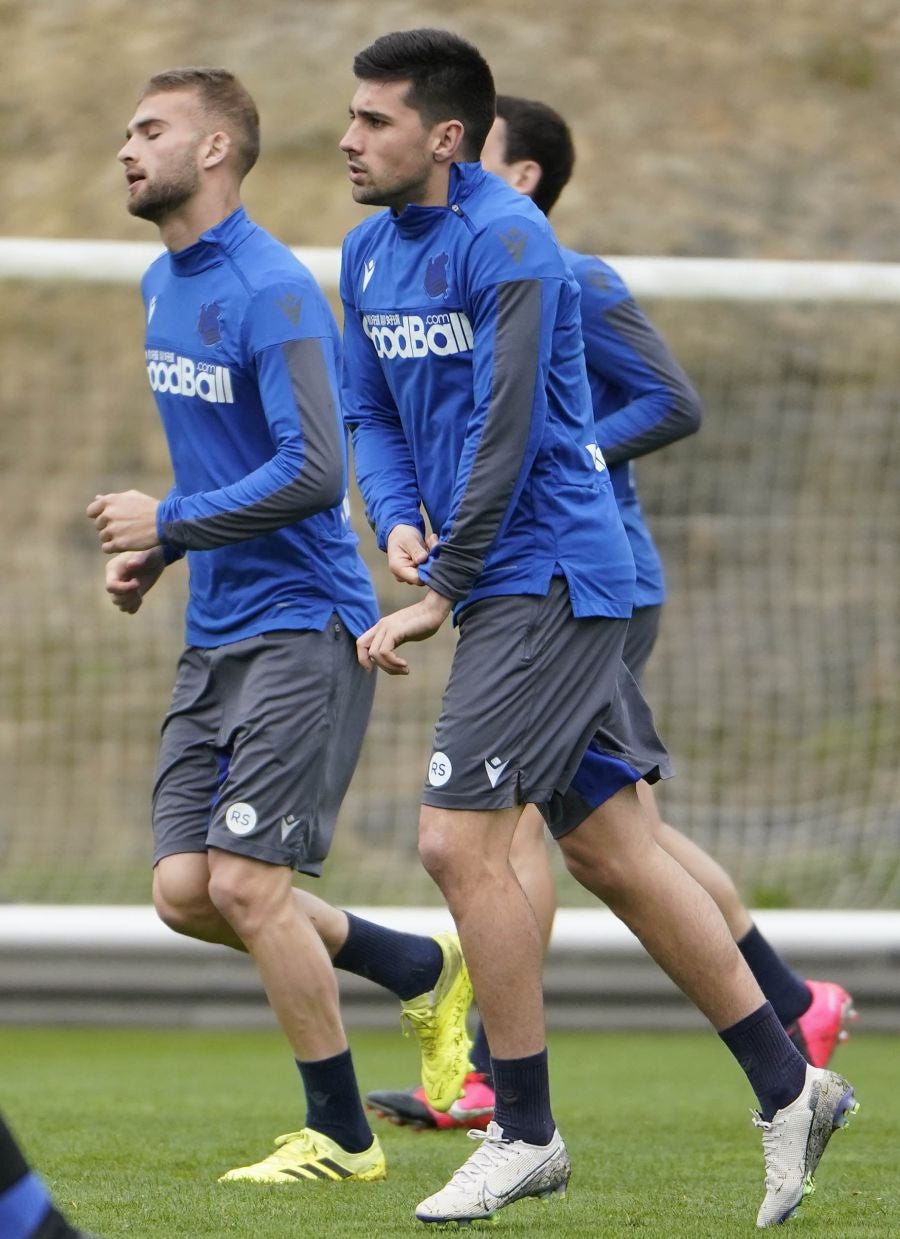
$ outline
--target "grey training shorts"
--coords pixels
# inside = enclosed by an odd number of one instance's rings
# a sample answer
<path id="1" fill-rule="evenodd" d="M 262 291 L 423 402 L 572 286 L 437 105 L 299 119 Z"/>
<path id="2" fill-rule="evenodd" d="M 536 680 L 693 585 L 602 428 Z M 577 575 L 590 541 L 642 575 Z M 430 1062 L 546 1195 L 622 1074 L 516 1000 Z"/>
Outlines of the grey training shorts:
<path id="1" fill-rule="evenodd" d="M 636 682 L 641 685 L 645 668 L 657 640 L 662 610 L 661 604 L 634 608 L 629 624 L 622 656 L 623 660 Z"/>
<path id="2" fill-rule="evenodd" d="M 656 733 L 651 713 L 622 658 L 628 621 L 599 617 L 575 619 L 564 578 L 554 578 L 547 596 L 497 596 L 479 600 L 465 611 L 436 730 L 421 802 L 427 805 L 460 810 L 495 810 L 526 803 L 536 803 L 557 838 L 569 832 L 616 791 L 643 778 L 653 782 L 670 774 L 667 754 Z"/>
<path id="3" fill-rule="evenodd" d="M 187 647 L 180 660 L 170 708 L 163 725 L 153 801 L 154 864 L 167 855 L 217 848 L 318 876 L 331 843 L 339 809 L 355 767 L 372 704 L 375 677 L 358 666 L 354 639 L 335 613 L 323 630 L 275 631 L 214 648 Z"/>

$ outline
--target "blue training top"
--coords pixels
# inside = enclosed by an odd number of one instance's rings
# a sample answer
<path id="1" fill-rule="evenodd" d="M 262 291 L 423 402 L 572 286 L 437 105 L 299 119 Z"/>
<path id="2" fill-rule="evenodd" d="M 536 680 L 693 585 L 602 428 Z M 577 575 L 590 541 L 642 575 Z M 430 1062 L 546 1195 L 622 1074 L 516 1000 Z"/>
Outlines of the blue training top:
<path id="1" fill-rule="evenodd" d="M 460 604 L 499 594 L 545 594 L 555 572 L 566 576 L 575 615 L 630 616 L 634 586 L 634 565 L 603 458 L 597 446 L 581 336 L 578 289 L 545 216 L 527 199 L 473 163 L 452 165 L 448 207 L 407 206 L 399 215 L 389 210 L 373 215 L 347 235 L 342 256 L 341 292 L 345 308 L 344 413 L 352 429 L 358 481 L 380 546 L 399 522 L 425 530 L 420 505 L 441 541 L 419 573 L 436 591 Z"/>
<path id="2" fill-rule="evenodd" d="M 616 498 L 635 560 L 637 576 L 634 605 L 640 607 L 662 604 L 666 595 L 662 562 L 641 510 L 632 461 L 698 430 L 703 412 L 700 400 L 685 374 L 616 271 L 600 259 L 563 248 L 563 252 L 582 291 L 581 312 L 587 369 L 596 423 L 597 440 L 608 465 Z"/>
<path id="3" fill-rule="evenodd" d="M 323 629 L 334 609 L 355 636 L 378 618 L 374 592 L 346 514 L 346 440 L 339 407 L 340 338 L 330 307 L 307 269 L 286 248 L 248 218 L 241 207 L 181 252 L 162 254 L 141 281 L 147 321 L 146 356 L 148 375 L 168 440 L 176 485 L 158 508 L 158 533 L 170 561 L 186 551 L 191 575 L 185 637 L 190 645 L 215 646 L 276 629 Z"/>

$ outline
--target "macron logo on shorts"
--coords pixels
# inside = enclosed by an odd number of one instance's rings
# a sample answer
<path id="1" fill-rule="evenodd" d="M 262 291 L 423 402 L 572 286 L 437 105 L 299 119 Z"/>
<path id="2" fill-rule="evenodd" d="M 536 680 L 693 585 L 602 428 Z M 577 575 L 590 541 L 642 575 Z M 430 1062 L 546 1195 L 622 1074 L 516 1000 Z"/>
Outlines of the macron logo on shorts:
<path id="1" fill-rule="evenodd" d="M 286 814 L 281 819 L 281 834 L 282 842 L 286 841 L 288 837 L 300 823 L 300 818 L 292 814 Z"/>
<path id="2" fill-rule="evenodd" d="M 487 776 L 491 784 L 492 788 L 496 788 L 498 782 L 509 764 L 509 759 L 502 761 L 498 756 L 485 760 L 484 765 Z"/>

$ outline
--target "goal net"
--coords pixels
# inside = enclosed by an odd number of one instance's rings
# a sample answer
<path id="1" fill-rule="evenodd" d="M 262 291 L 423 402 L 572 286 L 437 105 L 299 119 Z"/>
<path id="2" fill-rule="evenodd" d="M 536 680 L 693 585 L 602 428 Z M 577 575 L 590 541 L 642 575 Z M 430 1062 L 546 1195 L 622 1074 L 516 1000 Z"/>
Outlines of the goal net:
<path id="1" fill-rule="evenodd" d="M 840 265 L 622 261 L 617 264 L 693 379 L 706 404 L 701 433 L 636 464 L 642 502 L 666 564 L 670 597 L 645 686 L 677 770 L 659 794 L 666 817 L 725 864 L 751 906 L 886 908 L 900 900 L 900 281 L 897 268 L 855 269 L 855 284 Z M 76 247 L 0 242 L 3 440 L 2 647 L 0 654 L 0 901 L 144 904 L 149 899 L 149 797 L 157 738 L 181 645 L 185 576 L 183 564 L 170 569 L 135 618 L 116 613 L 103 592 L 103 561 L 84 509 L 95 493 L 136 487 L 159 495 L 170 486 L 167 454 L 141 361 L 142 312 L 134 283 L 147 258 L 145 247 L 94 246 L 81 264 Z M 418 863 L 415 846 L 418 797 L 453 640 L 450 631 L 410 649 L 411 677 L 380 680 L 375 711 L 320 893 L 352 904 L 436 905 L 440 898 Z M 357 526 L 385 608 L 403 604 L 406 594 L 389 580 L 356 502 Z M 317 253 L 314 270 L 332 292 L 336 255 Z M 583 903 L 579 888 L 561 874 L 561 903 Z"/>

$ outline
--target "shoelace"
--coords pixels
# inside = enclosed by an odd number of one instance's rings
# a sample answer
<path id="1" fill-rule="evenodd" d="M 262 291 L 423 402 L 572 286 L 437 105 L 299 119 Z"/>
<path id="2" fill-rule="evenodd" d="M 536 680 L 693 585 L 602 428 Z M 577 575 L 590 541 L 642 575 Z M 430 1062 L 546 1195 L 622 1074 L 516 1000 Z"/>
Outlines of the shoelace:
<path id="1" fill-rule="evenodd" d="M 428 1010 L 420 1011 L 404 1011 L 401 1018 L 404 1033 L 408 1035 L 413 1030 L 418 1040 L 428 1048 L 436 1038 L 438 1030 L 438 1023 L 436 1018 L 434 998 L 432 994 L 431 1004 Z"/>
<path id="2" fill-rule="evenodd" d="M 776 1174 L 774 1161 L 779 1151 L 778 1145 L 784 1129 L 784 1120 L 779 1120 L 765 1121 L 757 1111 L 751 1111 L 753 1124 L 763 1132 L 762 1140 L 766 1172 L 765 1185 L 767 1190 L 775 1190 L 779 1185 L 782 1178 Z"/>
<path id="3" fill-rule="evenodd" d="M 468 1138 L 482 1142 L 480 1147 L 457 1170 L 453 1175 L 448 1186 L 457 1186 L 469 1182 L 475 1182 L 489 1171 L 504 1163 L 510 1155 L 510 1142 L 490 1131 L 472 1129 L 467 1132 Z"/>
<path id="4" fill-rule="evenodd" d="M 264 1160 L 277 1166 L 296 1160 L 299 1154 L 317 1155 L 314 1140 L 307 1129 L 297 1132 L 293 1132 L 278 1136 L 275 1140 L 275 1151 Z"/>

